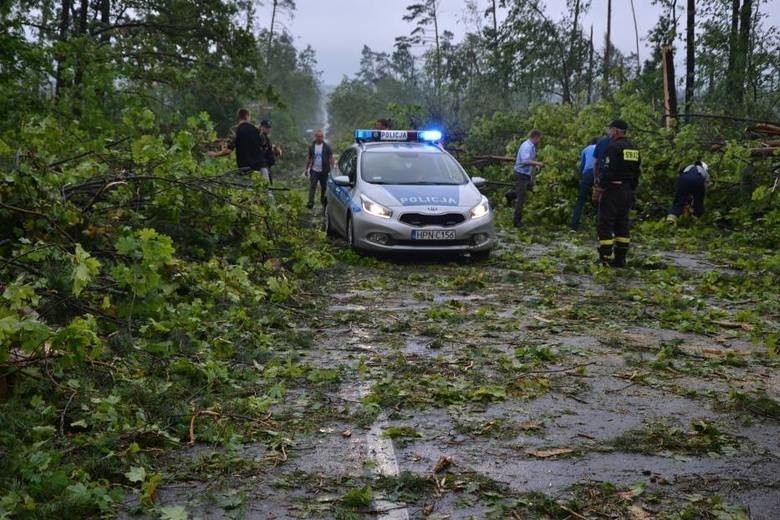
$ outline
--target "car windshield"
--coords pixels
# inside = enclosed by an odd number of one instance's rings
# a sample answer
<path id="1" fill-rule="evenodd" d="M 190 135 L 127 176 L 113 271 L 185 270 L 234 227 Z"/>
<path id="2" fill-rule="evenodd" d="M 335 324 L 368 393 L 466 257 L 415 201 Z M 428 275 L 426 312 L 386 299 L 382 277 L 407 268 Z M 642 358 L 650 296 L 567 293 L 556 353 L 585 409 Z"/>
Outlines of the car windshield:
<path id="1" fill-rule="evenodd" d="M 467 183 L 467 179 L 457 162 L 450 156 L 444 153 L 419 152 L 406 150 L 400 151 L 365 152 L 362 157 L 361 172 L 362 179 L 367 182 L 377 184 L 430 185 L 459 185 Z"/>

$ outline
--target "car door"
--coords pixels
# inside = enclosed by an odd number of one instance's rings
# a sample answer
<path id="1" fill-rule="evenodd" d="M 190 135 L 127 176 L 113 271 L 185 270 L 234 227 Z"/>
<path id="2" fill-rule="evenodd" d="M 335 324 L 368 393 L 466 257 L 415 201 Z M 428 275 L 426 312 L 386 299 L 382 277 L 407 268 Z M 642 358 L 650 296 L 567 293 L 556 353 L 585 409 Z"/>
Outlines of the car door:
<path id="1" fill-rule="evenodd" d="M 346 220 L 347 212 L 351 204 L 356 178 L 357 150 L 354 148 L 350 148 L 341 155 L 338 164 L 338 171 L 330 173 L 333 175 L 344 175 L 349 177 L 352 182 L 352 187 L 338 186 L 332 183 L 332 179 L 330 180 L 334 193 L 332 198 L 335 203 L 334 211 L 330 213 L 331 220 L 337 230 L 346 236 Z"/>

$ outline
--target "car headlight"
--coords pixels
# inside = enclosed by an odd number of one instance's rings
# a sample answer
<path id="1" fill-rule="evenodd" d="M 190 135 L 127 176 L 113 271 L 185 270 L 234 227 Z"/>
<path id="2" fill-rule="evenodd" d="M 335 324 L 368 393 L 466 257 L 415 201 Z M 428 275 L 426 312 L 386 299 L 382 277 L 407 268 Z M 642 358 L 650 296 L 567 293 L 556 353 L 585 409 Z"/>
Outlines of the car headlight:
<path id="1" fill-rule="evenodd" d="M 482 199 L 479 204 L 472 208 L 470 211 L 471 218 L 474 219 L 481 218 L 489 213 L 489 204 L 488 199 L 484 196 L 482 196 Z"/>
<path id="2" fill-rule="evenodd" d="M 392 215 L 392 210 L 376 202 L 361 194 L 361 203 L 363 210 L 372 215 L 384 218 L 390 218 Z"/>

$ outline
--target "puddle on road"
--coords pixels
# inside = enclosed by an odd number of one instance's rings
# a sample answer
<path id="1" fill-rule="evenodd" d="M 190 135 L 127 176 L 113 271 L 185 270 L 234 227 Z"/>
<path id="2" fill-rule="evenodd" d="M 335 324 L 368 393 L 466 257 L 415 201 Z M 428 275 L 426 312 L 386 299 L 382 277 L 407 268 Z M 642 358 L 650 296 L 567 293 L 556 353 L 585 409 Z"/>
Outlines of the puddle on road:
<path id="1" fill-rule="evenodd" d="M 689 270 L 698 271 L 717 271 L 723 273 L 736 274 L 739 272 L 725 266 L 719 265 L 707 260 L 701 255 L 679 251 L 667 251 L 659 254 L 661 258 L 673 266 Z"/>

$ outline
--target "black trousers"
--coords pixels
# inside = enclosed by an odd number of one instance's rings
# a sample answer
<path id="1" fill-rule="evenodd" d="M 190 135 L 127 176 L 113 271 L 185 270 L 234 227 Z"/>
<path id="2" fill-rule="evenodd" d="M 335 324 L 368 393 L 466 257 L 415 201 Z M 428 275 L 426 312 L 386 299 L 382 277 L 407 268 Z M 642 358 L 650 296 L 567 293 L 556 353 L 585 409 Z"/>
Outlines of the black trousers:
<path id="1" fill-rule="evenodd" d="M 682 215 L 685 204 L 691 196 L 693 200 L 692 210 L 695 216 L 701 216 L 704 212 L 704 206 L 705 186 L 704 179 L 696 172 L 679 175 L 676 192 L 673 204 L 670 213 L 678 217 Z"/>
<path id="2" fill-rule="evenodd" d="M 630 231 L 629 212 L 634 202 L 634 191 L 627 183 L 617 186 L 609 186 L 603 194 L 599 206 L 597 226 L 597 232 L 599 240 L 599 258 L 604 262 L 619 266 L 625 265 L 625 260 L 630 244 Z"/>
<path id="3" fill-rule="evenodd" d="M 326 188 L 328 176 L 328 173 L 309 170 L 309 182 L 308 205 L 311 206 L 314 204 L 314 198 L 318 183 L 320 186 L 320 201 L 324 208 L 326 201 Z"/>
<path id="4" fill-rule="evenodd" d="M 532 179 L 530 175 L 515 173 L 516 178 L 515 181 L 515 191 L 516 197 L 514 203 L 514 210 L 513 221 L 515 226 L 521 226 L 523 217 L 523 209 L 527 199 L 529 188 L 532 184 Z"/>

